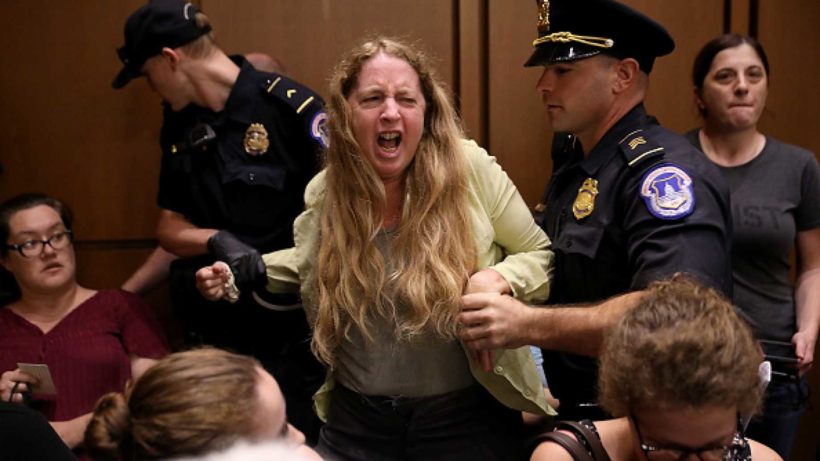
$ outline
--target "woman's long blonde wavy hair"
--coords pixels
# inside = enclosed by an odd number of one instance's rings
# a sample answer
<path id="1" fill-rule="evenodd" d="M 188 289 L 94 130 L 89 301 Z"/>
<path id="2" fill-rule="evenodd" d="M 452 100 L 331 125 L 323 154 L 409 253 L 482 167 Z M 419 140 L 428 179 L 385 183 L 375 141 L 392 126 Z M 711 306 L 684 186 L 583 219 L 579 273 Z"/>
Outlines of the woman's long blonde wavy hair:
<path id="1" fill-rule="evenodd" d="M 477 260 L 467 200 L 467 164 L 461 148 L 462 131 L 460 121 L 447 92 L 424 55 L 412 46 L 388 38 L 377 38 L 363 42 L 341 60 L 330 79 L 329 123 L 330 146 L 326 152 L 326 189 L 321 218 L 321 239 L 314 290 L 317 308 L 314 324 L 313 349 L 320 359 L 333 367 L 337 348 L 344 339 L 350 339 L 351 328 L 357 328 L 366 340 L 373 340 L 373 318 L 390 319 L 400 340 L 407 340 L 428 329 L 444 339 L 454 338 L 457 328 L 456 318 L 461 308 L 460 297 Z M 358 77 L 366 62 L 381 53 L 406 61 L 417 72 L 426 104 L 423 133 L 414 158 L 406 170 L 405 195 L 400 223 L 389 249 L 394 270 L 389 272 L 384 258 L 374 242 L 382 227 L 386 205 L 385 187 L 378 174 L 365 157 L 352 129 L 352 112 L 347 98 L 356 87 Z"/>

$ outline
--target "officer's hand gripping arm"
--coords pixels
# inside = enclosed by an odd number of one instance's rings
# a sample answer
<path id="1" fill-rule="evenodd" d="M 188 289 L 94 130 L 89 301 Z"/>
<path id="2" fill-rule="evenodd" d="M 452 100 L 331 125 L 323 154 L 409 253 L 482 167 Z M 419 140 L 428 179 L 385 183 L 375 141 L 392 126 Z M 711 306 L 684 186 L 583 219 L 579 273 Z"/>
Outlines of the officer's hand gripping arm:
<path id="1" fill-rule="evenodd" d="M 220 230 L 208 239 L 208 247 L 210 254 L 218 260 L 227 263 L 235 277 L 236 284 L 240 287 L 245 286 L 256 287 L 264 282 L 266 273 L 264 263 L 260 254 L 256 249 L 243 242 L 228 231 Z"/>

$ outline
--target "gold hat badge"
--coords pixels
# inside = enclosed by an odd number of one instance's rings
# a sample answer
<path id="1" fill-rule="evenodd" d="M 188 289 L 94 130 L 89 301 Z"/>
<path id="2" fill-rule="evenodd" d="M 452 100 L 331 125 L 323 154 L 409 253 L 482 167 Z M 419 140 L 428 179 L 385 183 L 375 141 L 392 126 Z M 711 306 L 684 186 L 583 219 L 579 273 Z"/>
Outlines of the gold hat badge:
<path id="1" fill-rule="evenodd" d="M 595 199 L 598 193 L 597 184 L 598 186 L 598 181 L 591 178 L 587 178 L 579 189 L 579 190 L 572 207 L 573 214 L 577 220 L 580 220 L 587 217 L 594 211 L 595 203 Z"/>
<path id="2" fill-rule="evenodd" d="M 252 123 L 246 130 L 244 141 L 243 143 L 246 153 L 252 156 L 257 156 L 265 154 L 268 150 L 269 144 L 268 134 L 264 126 L 260 123 Z"/>
<path id="3" fill-rule="evenodd" d="M 550 7 L 549 0 L 540 0 L 538 6 L 538 22 L 537 24 L 538 32 L 543 34 L 550 30 L 550 26 L 549 13 Z"/>
<path id="4" fill-rule="evenodd" d="M 534 40 L 532 45 L 537 46 L 546 43 L 563 43 L 576 42 L 591 46 L 602 48 L 611 48 L 614 44 L 614 40 L 604 37 L 576 35 L 568 31 L 564 31 L 547 34 L 550 30 L 550 7 L 549 0 L 539 0 L 538 5 L 538 20 L 537 25 L 539 37 Z"/>

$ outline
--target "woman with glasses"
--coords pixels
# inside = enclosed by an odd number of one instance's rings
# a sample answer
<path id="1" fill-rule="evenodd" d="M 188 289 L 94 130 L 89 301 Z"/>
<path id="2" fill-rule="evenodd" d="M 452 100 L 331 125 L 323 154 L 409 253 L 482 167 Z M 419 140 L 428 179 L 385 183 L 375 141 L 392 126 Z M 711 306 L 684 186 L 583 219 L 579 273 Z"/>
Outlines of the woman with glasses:
<path id="1" fill-rule="evenodd" d="M 55 199 L 42 194 L 22 194 L 0 204 L 0 264 L 14 277 L 20 297 L 0 309 L 0 397 L 3 401 L 29 405 L 42 413 L 67 445 L 83 458 L 80 444 L 95 401 L 107 392 L 122 390 L 129 379 L 140 374 L 168 351 L 158 325 L 147 307 L 138 297 L 119 290 L 94 290 L 78 285 L 76 278 L 75 254 L 72 244 L 72 215 L 67 206 Z M 35 364 L 40 373 L 36 376 L 21 369 L 32 369 L 18 364 Z"/>
<path id="2" fill-rule="evenodd" d="M 763 393 L 758 378 L 758 366 L 762 360 L 748 327 L 736 314 L 732 305 L 714 291 L 681 277 L 653 285 L 637 307 L 625 315 L 606 340 L 600 361 L 599 380 L 599 401 L 603 408 L 618 419 L 602 421 L 580 421 L 581 429 L 567 428 L 559 423 L 557 441 L 552 433 L 538 437 L 539 444 L 532 455 L 531 461 L 556 461 L 576 459 L 561 442 L 591 453 L 593 445 L 601 445 L 611 461 L 669 461 L 690 460 L 713 461 L 768 461 L 782 459 L 773 450 L 744 436 L 741 419 L 759 412 Z M 594 460 L 604 461 L 605 457 L 600 455 Z"/>

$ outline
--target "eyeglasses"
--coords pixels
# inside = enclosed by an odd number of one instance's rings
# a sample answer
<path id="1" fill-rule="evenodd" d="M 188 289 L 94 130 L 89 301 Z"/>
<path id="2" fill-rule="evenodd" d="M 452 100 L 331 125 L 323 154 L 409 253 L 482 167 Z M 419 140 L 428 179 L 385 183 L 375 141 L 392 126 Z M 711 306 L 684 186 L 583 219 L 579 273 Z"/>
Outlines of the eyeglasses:
<path id="1" fill-rule="evenodd" d="M 29 258 L 39 256 L 43 251 L 46 244 L 55 250 L 61 250 L 67 247 L 72 242 L 72 233 L 69 229 L 52 234 L 48 239 L 42 240 L 28 240 L 20 244 L 7 244 L 6 247 L 19 252 L 22 257 Z"/>
<path id="2" fill-rule="evenodd" d="M 638 436 L 640 447 L 649 461 L 684 461 L 695 455 L 699 461 L 722 461 L 727 459 L 731 449 L 735 446 L 738 435 L 742 441 L 742 432 L 738 429 L 735 434 L 731 443 L 724 445 L 715 445 L 696 448 L 670 447 L 653 445 L 645 443 L 634 415 L 631 418 Z"/>

